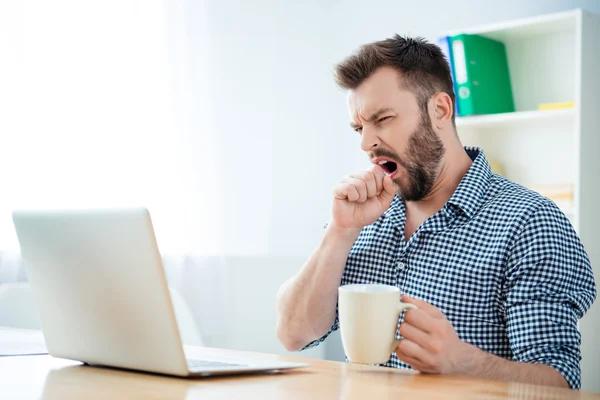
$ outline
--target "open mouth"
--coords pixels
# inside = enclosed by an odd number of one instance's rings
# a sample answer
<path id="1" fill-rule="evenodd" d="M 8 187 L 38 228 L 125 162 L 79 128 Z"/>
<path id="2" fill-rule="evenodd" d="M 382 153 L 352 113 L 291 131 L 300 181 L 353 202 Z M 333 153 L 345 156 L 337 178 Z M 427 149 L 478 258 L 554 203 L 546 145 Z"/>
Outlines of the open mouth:
<path id="1" fill-rule="evenodd" d="M 386 174 L 391 175 L 397 170 L 397 165 L 395 162 L 387 160 L 382 160 L 378 162 L 378 165 L 383 169 Z"/>

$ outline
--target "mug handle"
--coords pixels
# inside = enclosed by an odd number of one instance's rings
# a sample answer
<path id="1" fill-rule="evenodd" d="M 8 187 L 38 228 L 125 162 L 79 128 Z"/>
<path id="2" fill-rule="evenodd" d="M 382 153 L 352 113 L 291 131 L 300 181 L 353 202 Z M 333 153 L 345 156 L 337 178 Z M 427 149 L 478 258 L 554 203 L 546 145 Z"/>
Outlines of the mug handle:
<path id="1" fill-rule="evenodd" d="M 408 303 L 404 303 L 400 302 L 398 305 L 397 311 L 398 317 L 404 310 L 411 309 L 417 309 L 418 307 L 412 304 Z M 399 345 L 402 339 L 394 339 L 390 353 L 395 353 L 397 348 Z"/>

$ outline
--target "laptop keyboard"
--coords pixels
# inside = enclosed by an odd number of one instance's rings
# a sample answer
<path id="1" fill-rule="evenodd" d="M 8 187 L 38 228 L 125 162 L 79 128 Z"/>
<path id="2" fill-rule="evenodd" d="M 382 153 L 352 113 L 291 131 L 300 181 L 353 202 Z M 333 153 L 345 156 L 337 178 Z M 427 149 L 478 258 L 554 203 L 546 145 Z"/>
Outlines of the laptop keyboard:
<path id="1" fill-rule="evenodd" d="M 222 367 L 243 367 L 248 365 L 218 362 L 215 361 L 205 360 L 187 359 L 187 363 L 190 370 L 201 368 Z"/>

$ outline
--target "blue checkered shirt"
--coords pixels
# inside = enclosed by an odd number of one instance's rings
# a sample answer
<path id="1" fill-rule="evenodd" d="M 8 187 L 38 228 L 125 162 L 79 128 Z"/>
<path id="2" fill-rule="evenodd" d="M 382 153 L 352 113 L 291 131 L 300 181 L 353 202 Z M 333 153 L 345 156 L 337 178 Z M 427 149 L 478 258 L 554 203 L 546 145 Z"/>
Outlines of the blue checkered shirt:
<path id="1" fill-rule="evenodd" d="M 373 283 L 397 286 L 404 293 L 424 300 L 439 308 L 452 324 L 461 339 L 495 355 L 514 361 L 546 364 L 560 371 L 572 388 L 580 388 L 580 335 L 576 323 L 590 307 L 596 296 L 595 283 L 589 259 L 569 220 L 551 200 L 493 173 L 482 151 L 476 148 L 465 148 L 474 163 L 444 207 L 424 222 L 406 242 L 404 236 L 406 213 L 403 201 L 396 197 L 387 211 L 374 223 L 364 227 L 349 253 L 341 285 Z M 393 354 L 384 367 L 411 368 Z M 306 348 L 315 347 L 340 326 L 337 316 L 331 330 L 321 338 L 309 344 Z"/>

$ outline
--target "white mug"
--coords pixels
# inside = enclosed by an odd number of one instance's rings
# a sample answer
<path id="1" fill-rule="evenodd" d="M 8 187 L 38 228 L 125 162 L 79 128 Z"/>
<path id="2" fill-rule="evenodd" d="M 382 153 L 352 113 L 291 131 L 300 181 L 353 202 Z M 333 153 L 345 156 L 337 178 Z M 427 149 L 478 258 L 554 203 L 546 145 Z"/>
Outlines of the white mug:
<path id="1" fill-rule="evenodd" d="M 342 342 L 346 355 L 351 362 L 365 364 L 382 364 L 388 361 L 398 346 L 399 342 L 395 337 L 397 329 L 399 316 L 404 309 L 418 308 L 412 304 L 400 302 L 400 289 L 394 286 L 378 284 L 353 284 L 339 287 L 338 292 L 338 311 Z"/>

